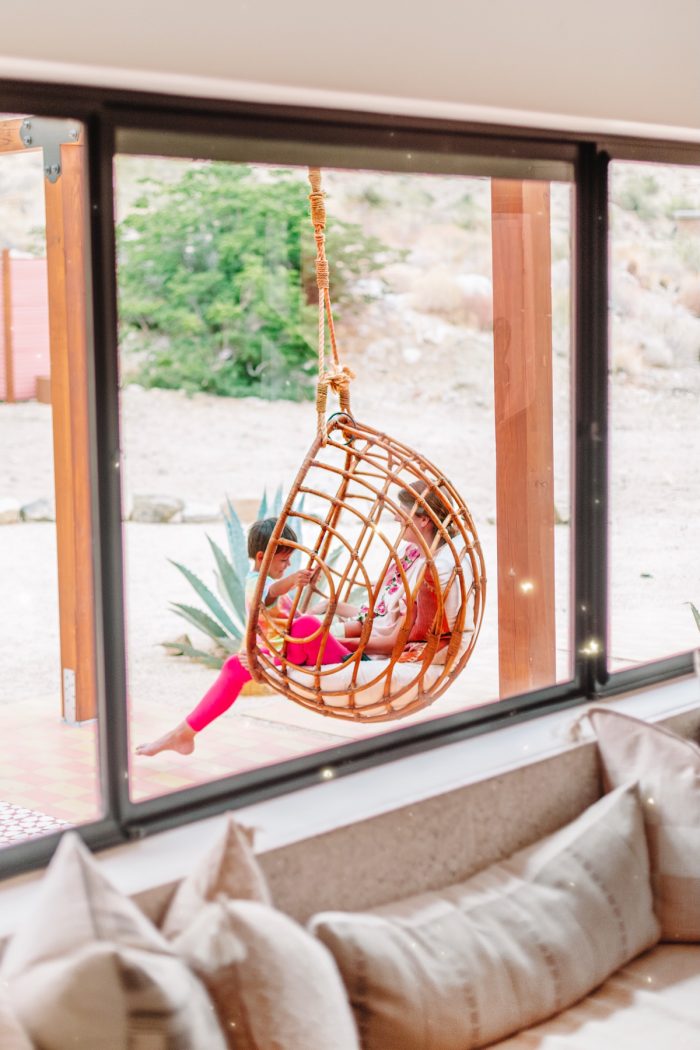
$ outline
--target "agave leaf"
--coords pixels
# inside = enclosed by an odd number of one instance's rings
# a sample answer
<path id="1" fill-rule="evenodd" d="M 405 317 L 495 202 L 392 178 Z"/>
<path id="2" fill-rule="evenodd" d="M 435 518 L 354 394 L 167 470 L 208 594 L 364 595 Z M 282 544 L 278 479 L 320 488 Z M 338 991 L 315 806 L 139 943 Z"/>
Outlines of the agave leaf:
<path id="1" fill-rule="evenodd" d="M 335 564 L 343 553 L 345 549 L 342 545 L 339 545 L 330 552 L 326 561 L 329 566 L 334 566 Z"/>
<path id="2" fill-rule="evenodd" d="M 245 580 L 248 570 L 247 544 L 244 531 L 239 518 L 229 498 L 226 497 L 227 510 L 224 516 L 228 543 L 232 563 L 240 580 Z"/>
<path id="3" fill-rule="evenodd" d="M 289 521 L 292 527 L 297 534 L 300 543 L 304 543 L 304 528 L 307 523 L 305 519 L 296 516 L 304 513 L 305 501 L 307 493 L 302 493 L 301 498 L 290 516 Z M 303 555 L 301 551 L 295 549 L 290 562 L 292 571 L 297 571 L 301 568 Z M 305 588 L 300 597 L 300 604 L 303 606 L 306 600 L 312 600 L 315 594 L 315 590 L 309 591 L 309 588 Z M 324 577 L 320 576 L 316 583 L 316 587 Z"/>
<path id="4" fill-rule="evenodd" d="M 264 488 L 263 494 L 258 511 L 258 520 L 268 517 L 268 505 L 267 492 Z"/>
<path id="5" fill-rule="evenodd" d="M 332 568 L 346 549 L 341 545 L 339 545 L 332 549 L 325 560 L 328 567 Z M 318 594 L 323 595 L 327 597 L 326 579 L 325 574 L 321 574 L 316 584 Z"/>
<path id="6" fill-rule="evenodd" d="M 206 605 L 210 611 L 220 622 L 227 632 L 235 636 L 240 636 L 240 631 L 235 625 L 219 600 L 199 577 L 186 567 L 170 558 L 172 564 L 182 573 Z"/>
<path id="7" fill-rule="evenodd" d="M 218 645 L 229 653 L 236 653 L 241 652 L 242 640 L 237 640 L 233 638 L 226 637 L 217 641 Z"/>
<path id="8" fill-rule="evenodd" d="M 244 585 L 222 550 L 208 535 L 208 541 L 214 555 L 225 597 L 230 604 L 234 612 L 240 621 L 241 625 L 245 623 L 246 617 L 245 604 Z"/>
<path id="9" fill-rule="evenodd" d="M 195 607 L 182 603 L 173 603 L 171 605 L 172 609 L 180 616 L 195 626 L 217 642 L 226 636 L 226 632 L 224 628 L 211 617 L 203 611 Z"/>
<path id="10" fill-rule="evenodd" d="M 694 617 L 697 628 L 700 630 L 700 612 L 696 606 L 691 602 L 686 603 L 689 604 Z"/>
<path id="11" fill-rule="evenodd" d="M 363 587 L 359 585 L 353 588 L 347 600 L 349 604 L 359 606 L 364 605 L 367 601 L 367 590 Z"/>
<path id="12" fill-rule="evenodd" d="M 280 484 L 275 494 L 272 504 L 272 515 L 276 517 L 280 514 L 283 502 L 283 485 Z"/>
<path id="13" fill-rule="evenodd" d="M 302 519 L 297 518 L 296 514 L 292 513 L 289 518 L 289 523 L 294 530 L 301 543 L 303 541 L 303 526 Z M 301 561 L 302 557 L 301 553 L 298 549 L 294 549 L 290 562 L 291 571 L 298 571 L 301 567 Z M 306 493 L 303 493 L 298 505 L 294 509 L 298 514 L 303 512 Z"/>
<path id="14" fill-rule="evenodd" d="M 306 497 L 307 493 L 305 491 L 301 496 L 301 497 L 297 504 L 292 510 L 290 518 L 296 518 L 296 514 L 302 514 L 304 511 Z"/>
<path id="15" fill-rule="evenodd" d="M 214 669 L 220 669 L 224 660 L 184 643 L 166 642 L 161 644 L 167 649 L 173 650 L 176 655 L 181 655 L 189 657 L 198 661 Z"/>

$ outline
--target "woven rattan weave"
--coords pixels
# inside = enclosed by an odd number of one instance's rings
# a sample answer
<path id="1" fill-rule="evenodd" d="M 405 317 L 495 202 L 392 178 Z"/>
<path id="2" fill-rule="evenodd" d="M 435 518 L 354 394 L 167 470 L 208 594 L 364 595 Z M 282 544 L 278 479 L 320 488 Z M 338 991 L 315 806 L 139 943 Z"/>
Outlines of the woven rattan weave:
<path id="1" fill-rule="evenodd" d="M 486 583 L 483 556 L 470 511 L 446 477 L 425 457 L 400 442 L 352 418 L 348 385 L 354 374 L 340 363 L 333 324 L 324 243 L 325 212 L 318 169 L 310 170 L 312 215 L 317 245 L 317 280 L 319 291 L 319 380 L 317 398 L 317 435 L 294 481 L 264 556 L 248 622 L 246 643 L 251 674 L 298 704 L 328 716 L 370 722 L 399 718 L 428 705 L 443 693 L 469 661 L 482 623 Z M 272 557 L 280 544 L 301 551 L 302 565 L 315 571 L 314 585 L 295 598 L 286 623 L 273 620 L 263 600 L 263 588 Z M 312 637 L 322 639 L 315 665 L 295 665 L 285 656 L 292 630 L 295 614 L 306 611 L 320 593 L 328 604 Z M 339 601 L 362 609 L 358 648 L 343 664 L 323 664 L 323 652 Z M 363 659 L 376 619 L 382 614 L 376 603 L 390 576 L 393 589 L 400 588 L 401 624 L 391 651 L 369 661 Z M 417 536 L 418 553 L 410 571 L 405 567 L 405 532 L 417 515 L 431 519 L 430 540 Z M 338 393 L 341 411 L 326 420 L 328 388 Z M 416 638 L 416 621 L 430 594 L 430 615 Z M 332 360 L 328 369 L 325 360 L 325 322 L 330 333 Z M 299 541 L 282 540 L 282 531 L 290 521 Z"/>

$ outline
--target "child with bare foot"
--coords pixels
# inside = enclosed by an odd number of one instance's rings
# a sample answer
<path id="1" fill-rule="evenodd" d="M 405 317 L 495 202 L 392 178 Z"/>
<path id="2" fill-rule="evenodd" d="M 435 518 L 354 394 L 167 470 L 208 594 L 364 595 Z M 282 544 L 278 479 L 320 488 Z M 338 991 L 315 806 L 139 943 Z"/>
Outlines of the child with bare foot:
<path id="1" fill-rule="evenodd" d="M 156 740 L 136 747 L 137 755 L 151 756 L 170 750 L 185 755 L 193 752 L 197 734 L 231 707 L 245 684 L 252 679 L 245 652 L 227 658 L 213 685 L 185 720 Z M 292 592 L 312 582 L 313 570 L 303 569 L 286 575 L 293 549 L 285 545 L 284 540 L 294 543 L 298 540 L 292 528 L 286 524 L 281 535 L 281 540 L 271 560 L 263 593 L 268 617 L 280 621 L 280 632 L 288 620 Z M 316 663 L 324 634 L 316 634 L 321 622 L 315 616 L 301 615 L 295 617 L 289 634 L 301 640 L 287 645 L 286 655 L 289 660 L 299 665 Z M 248 554 L 253 567 L 246 578 L 245 595 L 248 610 L 257 586 L 261 564 L 277 519 L 267 518 L 256 521 L 251 527 L 248 537 Z M 330 634 L 326 639 L 321 662 L 325 664 L 339 663 L 349 655 L 349 650 Z M 268 640 L 275 645 L 282 639 L 282 634 L 275 635 L 267 618 L 264 625 Z"/>

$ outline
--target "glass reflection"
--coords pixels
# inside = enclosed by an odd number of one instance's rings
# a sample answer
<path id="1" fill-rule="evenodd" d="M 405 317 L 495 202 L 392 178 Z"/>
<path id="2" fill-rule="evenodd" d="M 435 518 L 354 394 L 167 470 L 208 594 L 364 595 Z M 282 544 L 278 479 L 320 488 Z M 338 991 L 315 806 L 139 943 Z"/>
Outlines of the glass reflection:
<path id="1" fill-rule="evenodd" d="M 324 170 L 331 291 L 341 357 L 358 376 L 351 387 L 354 414 L 430 458 L 467 499 L 485 555 L 489 590 L 481 636 L 467 668 L 433 707 L 401 721 L 371 727 L 320 716 L 249 683 L 233 706 L 203 731 L 171 739 L 215 682 L 221 664 L 239 648 L 246 624 L 242 587 L 229 580 L 228 563 L 245 581 L 247 532 L 254 520 L 277 512 L 315 435 L 317 291 L 306 169 L 120 155 L 114 168 L 119 265 L 121 409 L 123 439 L 128 663 L 132 751 L 131 790 L 136 799 L 383 732 L 416 719 L 439 717 L 570 677 L 569 635 L 571 185 L 379 172 Z M 520 332 L 514 323 L 525 309 L 529 320 Z M 536 649 L 543 655 L 535 670 L 529 657 Z"/>
<path id="2" fill-rule="evenodd" d="M 2 679 L 0 686 L 0 726 L 6 746 L 0 774 L 0 844 L 9 845 L 70 825 L 93 821 L 100 813 L 96 750 L 96 695 L 88 425 L 86 295 L 86 170 L 84 129 L 76 121 L 48 119 L 35 115 L 0 114 L 0 216 L 2 220 L 2 249 L 0 257 L 0 574 L 3 584 L 0 624 Z"/>
<path id="3" fill-rule="evenodd" d="M 700 171 L 696 168 L 616 162 L 611 166 L 611 309 L 610 436 L 610 669 L 616 670 L 694 649 L 700 643 L 700 630 L 692 611 L 700 606 L 700 517 L 697 512 L 697 496 L 700 486 Z"/>

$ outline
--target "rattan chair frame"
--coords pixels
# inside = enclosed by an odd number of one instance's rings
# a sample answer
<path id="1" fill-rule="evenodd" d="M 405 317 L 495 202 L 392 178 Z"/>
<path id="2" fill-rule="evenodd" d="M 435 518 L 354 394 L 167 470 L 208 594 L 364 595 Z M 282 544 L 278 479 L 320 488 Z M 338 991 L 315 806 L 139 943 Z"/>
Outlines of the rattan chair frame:
<path id="1" fill-rule="evenodd" d="M 485 563 L 472 516 L 452 484 L 429 460 L 406 445 L 343 413 L 331 418 L 310 447 L 287 497 L 263 558 L 246 634 L 246 648 L 252 676 L 306 709 L 331 717 L 363 722 L 378 722 L 403 717 L 423 708 L 442 695 L 466 665 L 474 649 L 483 618 L 486 584 Z M 269 615 L 263 601 L 263 591 L 271 560 L 280 545 L 300 550 L 309 568 L 320 568 L 329 589 L 329 604 L 320 626 L 305 641 L 322 635 L 318 659 L 313 666 L 297 666 L 286 658 L 286 647 L 292 641 L 291 628 L 296 613 L 305 611 L 310 595 L 295 597 L 286 623 L 282 645 L 269 645 L 270 633 L 280 628 Z M 368 681 L 358 681 L 360 662 L 375 620 L 374 607 L 385 573 L 394 565 L 404 591 L 406 611 L 398 637 L 388 659 L 377 660 L 378 672 Z M 337 601 L 345 601 L 358 582 L 368 595 L 369 611 L 363 623 L 357 651 L 342 665 L 352 667 L 351 681 L 333 689 L 333 677 L 339 665 L 323 665 L 324 640 L 328 635 Z M 424 563 L 417 578 L 409 584 L 396 543 L 378 526 L 380 515 L 387 508 L 406 526 L 417 509 L 430 518 L 436 531 L 431 545 L 418 538 Z M 409 638 L 417 594 L 427 575 L 431 577 L 438 607 L 420 659 L 405 665 L 416 671 L 408 682 L 398 682 L 393 673 Z M 440 664 L 433 662 L 440 646 L 446 595 L 454 585 L 459 588 L 459 607 Z M 281 539 L 283 530 L 289 518 L 308 523 L 319 531 L 312 546 Z M 429 486 L 422 495 L 416 492 L 414 507 L 409 511 L 389 493 L 392 486 L 405 488 L 413 479 Z M 371 542 L 386 549 L 385 565 L 373 585 L 364 563 Z M 447 584 L 441 589 L 435 557 L 446 546 L 455 564 Z M 303 494 L 329 503 L 324 521 L 297 508 Z M 442 522 L 424 498 L 430 489 L 449 499 L 450 513 Z M 334 540 L 346 554 L 344 570 L 337 570 L 326 562 Z M 360 533 L 353 543 L 339 526 L 343 514 L 360 523 Z M 382 684 L 380 698 L 362 704 L 362 693 Z M 336 486 L 335 491 L 307 481 L 311 473 Z M 405 703 L 396 703 L 414 688 L 416 694 Z M 471 625 L 465 623 L 470 602 L 473 610 Z M 342 466 L 324 461 L 330 455 L 341 461 Z M 332 700 L 348 696 L 347 707 Z M 471 580 L 467 581 L 463 565 L 470 568 Z M 471 634 L 466 646 L 462 645 L 465 632 Z"/>
<path id="2" fill-rule="evenodd" d="M 445 691 L 469 660 L 482 624 L 486 584 L 484 560 L 472 516 L 452 484 L 430 461 L 406 445 L 352 418 L 348 388 L 354 373 L 341 363 L 335 334 L 329 288 L 329 268 L 325 253 L 325 208 L 320 169 L 309 168 L 311 215 L 317 249 L 318 333 L 317 435 L 299 470 L 264 553 L 248 619 L 245 644 L 252 678 L 266 684 L 302 706 L 327 716 L 366 722 L 384 721 L 404 716 L 427 706 Z M 301 639 L 291 637 L 295 615 L 306 610 L 310 595 L 296 594 L 285 622 L 281 626 L 265 606 L 263 595 L 272 558 L 281 544 L 302 552 L 309 569 L 319 569 L 328 585 L 328 606 L 321 623 L 304 641 L 321 639 L 314 667 L 294 665 L 287 657 L 287 646 Z M 361 663 L 377 614 L 375 607 L 384 579 L 393 565 L 402 588 L 405 608 L 393 648 L 370 681 L 359 681 Z M 339 667 L 322 663 L 337 603 L 347 600 L 357 586 L 365 591 L 367 613 L 362 623 L 357 649 L 342 666 L 351 668 L 351 681 L 333 688 L 333 678 Z M 409 582 L 398 547 L 400 536 L 394 543 L 378 525 L 382 513 L 387 507 L 405 528 L 411 525 L 414 513 L 429 517 L 436 533 L 429 546 L 421 535 L 416 539 L 423 559 L 416 579 Z M 437 607 L 419 658 L 408 664 L 402 661 L 412 628 L 419 592 L 425 583 L 431 584 Z M 290 517 L 310 523 L 319 530 L 313 548 L 283 538 L 282 533 Z M 459 586 L 459 607 L 439 663 L 435 659 L 444 642 L 445 598 L 453 586 Z M 374 542 L 386 547 L 384 565 L 373 586 L 364 563 Z M 402 488 L 418 480 L 427 487 L 417 493 L 410 511 L 389 494 L 392 484 Z M 297 504 L 302 495 L 329 503 L 324 520 L 303 512 Z M 455 566 L 445 586 L 441 587 L 436 559 L 446 546 Z M 360 534 L 353 545 L 340 526 L 343 513 L 360 522 Z M 331 563 L 331 545 L 335 539 L 347 556 L 343 572 L 336 572 Z M 337 393 L 341 411 L 326 420 L 328 389 Z M 438 493 L 448 515 L 440 518 L 426 500 L 430 492 Z M 398 682 L 393 672 L 399 663 L 416 669 L 409 681 Z M 327 369 L 325 345 L 326 324 L 329 332 L 331 364 Z M 381 685 L 380 698 L 368 700 L 366 694 Z M 468 561 L 472 576 L 468 587 L 462 561 Z M 323 484 L 310 484 L 309 474 L 322 478 Z M 471 602 L 472 624 L 467 629 L 466 616 Z M 323 461 L 331 454 L 343 464 Z M 462 644 L 466 631 L 471 632 L 467 645 Z M 416 694 L 398 704 L 413 689 Z"/>

